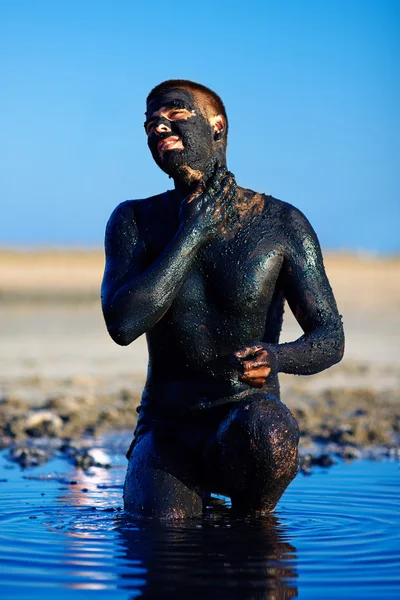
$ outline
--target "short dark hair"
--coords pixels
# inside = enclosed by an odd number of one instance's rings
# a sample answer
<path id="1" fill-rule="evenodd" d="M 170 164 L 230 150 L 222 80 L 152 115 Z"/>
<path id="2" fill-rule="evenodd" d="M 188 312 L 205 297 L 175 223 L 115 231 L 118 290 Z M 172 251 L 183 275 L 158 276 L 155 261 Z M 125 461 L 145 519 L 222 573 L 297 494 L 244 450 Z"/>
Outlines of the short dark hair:
<path id="1" fill-rule="evenodd" d="M 193 82 L 189 80 L 171 79 L 163 82 L 153 88 L 146 99 L 147 104 L 156 96 L 165 90 L 174 89 L 185 89 L 191 93 L 200 109 L 207 118 L 213 116 L 220 114 L 224 116 L 226 123 L 226 130 L 224 138 L 225 146 L 227 142 L 228 124 L 228 120 L 225 107 L 220 97 L 212 90 L 204 85 Z"/>

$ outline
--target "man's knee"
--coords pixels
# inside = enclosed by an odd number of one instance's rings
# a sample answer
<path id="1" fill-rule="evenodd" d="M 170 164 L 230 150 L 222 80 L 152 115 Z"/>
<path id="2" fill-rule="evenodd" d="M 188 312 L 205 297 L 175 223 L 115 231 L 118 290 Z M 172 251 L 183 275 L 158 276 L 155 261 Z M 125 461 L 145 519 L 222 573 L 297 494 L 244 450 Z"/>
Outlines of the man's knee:
<path id="1" fill-rule="evenodd" d="M 247 463 L 254 461 L 260 469 L 267 467 L 270 474 L 282 475 L 286 472 L 293 475 L 297 472 L 299 434 L 297 422 L 289 410 L 278 400 L 265 394 L 256 394 L 241 402 L 220 428 L 218 437 L 222 446 L 230 447 L 234 453 L 246 458 Z"/>
<path id="2" fill-rule="evenodd" d="M 150 468 L 145 471 L 139 482 L 133 475 L 132 470 L 128 470 L 124 487 L 124 506 L 125 510 L 136 517 L 149 517 L 159 519 L 180 519 L 197 516 L 202 513 L 202 500 L 199 494 L 166 471 Z"/>
<path id="3" fill-rule="evenodd" d="M 189 477 L 185 463 L 179 463 L 168 452 L 168 448 L 159 447 L 153 433 L 147 433 L 135 446 L 130 457 L 124 487 L 124 506 L 126 511 L 138 517 L 151 517 L 165 519 L 181 518 L 199 515 L 202 510 L 202 501 L 199 495 L 188 481 Z"/>
<path id="4" fill-rule="evenodd" d="M 269 511 L 273 509 L 284 491 L 298 471 L 298 444 L 299 434 L 296 420 L 287 408 L 278 400 L 261 392 L 241 401 L 220 426 L 214 448 L 218 466 L 218 472 L 223 488 L 231 497 L 233 507 L 241 511 L 256 510 Z"/>

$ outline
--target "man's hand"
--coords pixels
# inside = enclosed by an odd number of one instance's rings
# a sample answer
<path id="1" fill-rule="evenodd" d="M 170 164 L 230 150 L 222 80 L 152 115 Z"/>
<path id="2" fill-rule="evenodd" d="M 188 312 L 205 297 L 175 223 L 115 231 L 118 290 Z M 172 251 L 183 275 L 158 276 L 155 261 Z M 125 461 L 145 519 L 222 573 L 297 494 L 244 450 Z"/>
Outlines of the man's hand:
<path id="1" fill-rule="evenodd" d="M 217 167 L 207 183 L 201 182 L 192 194 L 183 200 L 180 210 L 180 218 L 181 222 L 189 223 L 200 232 L 205 239 L 210 239 L 222 231 L 232 211 L 237 194 L 236 183 L 233 174 L 229 172 L 223 167 Z"/>
<path id="2" fill-rule="evenodd" d="M 238 378 L 245 383 L 253 387 L 260 388 L 264 386 L 269 376 L 277 371 L 277 358 L 270 345 L 258 343 L 248 346 L 233 353 L 232 361 L 240 373 Z"/>

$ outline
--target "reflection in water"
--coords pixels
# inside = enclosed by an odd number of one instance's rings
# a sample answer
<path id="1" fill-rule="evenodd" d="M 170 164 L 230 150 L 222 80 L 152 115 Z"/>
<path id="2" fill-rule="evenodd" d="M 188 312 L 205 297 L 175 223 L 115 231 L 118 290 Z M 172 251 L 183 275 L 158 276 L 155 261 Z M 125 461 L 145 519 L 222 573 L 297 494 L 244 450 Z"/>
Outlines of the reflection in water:
<path id="1" fill-rule="evenodd" d="M 162 523 L 142 520 L 138 521 L 124 515 L 109 518 L 104 522 L 104 513 L 98 513 L 98 519 L 91 515 L 91 526 L 86 518 L 80 528 L 78 521 L 71 531 L 65 530 L 67 544 L 66 561 L 70 567 L 75 564 L 77 568 L 68 572 L 79 581 L 68 581 L 66 587 L 84 590 L 107 590 L 111 582 L 118 589 L 131 590 L 133 599 L 140 592 L 140 598 L 204 598 L 226 598 L 230 600 L 280 600 L 297 597 L 297 570 L 296 549 L 288 540 L 284 527 L 274 515 L 261 518 L 233 519 L 228 508 L 220 506 L 210 509 L 206 516 L 200 519 Z M 89 507 L 95 498 L 100 499 L 107 489 L 106 506 L 114 493 L 119 498 L 122 490 L 122 481 L 117 481 L 110 471 L 93 468 L 90 473 L 79 471 L 74 473 L 74 485 L 62 493 L 59 500 L 63 505 Z M 113 528 L 119 539 L 118 563 L 125 566 L 121 569 L 114 569 L 101 564 L 98 545 L 92 538 L 93 532 L 98 537 L 104 524 L 106 530 L 110 530 L 110 518 L 114 523 Z M 80 565 L 83 550 L 86 554 L 87 563 Z M 107 559 L 102 549 L 102 558 Z M 81 493 L 86 489 L 90 494 Z"/>
<path id="2" fill-rule="evenodd" d="M 310 478 L 298 477 L 290 487 L 274 515 L 266 519 L 234 520 L 226 507 L 213 508 L 203 519 L 163 524 L 129 520 L 122 512 L 122 488 L 125 472 L 125 462 L 109 470 L 93 468 L 87 473 L 73 469 L 66 472 L 64 461 L 56 461 L 32 471 L 21 471 L 12 467 L 0 453 L 0 593 L 0 597 L 23 598 L 30 596 L 45 599 L 68 600 L 72 597 L 86 600 L 93 589 L 105 600 L 130 600 L 134 598 L 177 599 L 280 599 L 297 597 L 297 588 L 300 597 L 332 600 L 353 598 L 398 600 L 400 596 L 400 574 L 399 465 L 392 461 L 362 461 L 349 465 L 340 463 L 328 472 L 320 471 Z"/>
<path id="3" fill-rule="evenodd" d="M 285 599 L 297 597 L 296 549 L 287 539 L 284 528 L 275 515 L 256 519 L 233 519 L 228 508 L 219 506 L 210 509 L 207 515 L 201 519 L 162 523 L 135 519 L 120 515 L 111 519 L 114 523 L 115 533 L 120 539 L 118 555 L 118 562 L 124 564 L 123 569 L 114 570 L 92 562 L 96 555 L 85 557 L 90 559 L 85 565 L 79 565 L 83 543 L 86 551 L 98 552 L 97 543 L 93 547 L 92 534 L 101 532 L 104 513 L 98 513 L 98 519 L 91 517 L 91 526 L 86 518 L 81 529 L 76 521 L 72 531 L 65 530 L 67 546 L 66 561 L 70 567 L 75 564 L 77 568 L 70 572 L 74 580 L 77 576 L 81 581 L 69 581 L 66 587 L 77 589 L 107 590 L 111 580 L 118 589 L 131 590 L 135 597 L 140 589 L 141 598 L 175 598 L 179 597 L 200 598 L 206 594 L 208 598 L 227 598 L 231 600 Z M 115 475 L 104 469 L 92 468 L 90 473 L 79 471 L 74 472 L 74 485 L 64 489 L 58 500 L 62 505 L 89 507 L 95 498 L 100 499 L 107 489 L 106 506 L 114 493 L 119 498 L 122 490 L 122 481 L 115 481 Z M 110 519 L 106 519 L 105 528 L 110 529 Z"/>
<path id="4" fill-rule="evenodd" d="M 108 530 L 112 529 L 111 524 L 114 519 L 109 514 L 109 518 L 104 519 L 104 514 L 92 515 L 90 519 L 85 518 L 81 527 L 77 519 L 74 527 L 64 532 L 65 536 L 64 542 L 66 547 L 64 564 L 68 569 L 69 579 L 63 586 L 68 589 L 94 591 L 105 591 L 116 586 L 118 577 L 114 563 L 114 557 L 107 552 L 106 538 Z M 122 479 L 116 479 L 115 474 L 106 469 L 93 467 L 88 471 L 77 469 L 70 475 L 74 483 L 63 490 L 58 499 L 59 504 L 65 506 L 96 509 L 94 503 L 107 506 L 115 495 L 119 498 L 122 494 Z M 95 457 L 106 463 L 111 461 L 103 450 L 91 450 Z M 140 572 L 136 565 L 136 577 Z"/>
<path id="5" fill-rule="evenodd" d="M 144 522 L 134 524 L 125 518 L 121 522 L 118 530 L 128 561 L 133 571 L 139 564 L 143 569 L 141 577 L 145 579 L 145 585 L 141 590 L 143 598 L 204 598 L 225 598 L 231 600 L 287 599 L 297 597 L 297 586 L 296 549 L 286 538 L 283 528 L 275 516 L 259 519 L 231 520 L 226 509 L 197 521 L 165 524 Z M 137 590 L 137 581 L 130 581 L 134 576 L 128 572 L 121 573 L 118 588 Z"/>

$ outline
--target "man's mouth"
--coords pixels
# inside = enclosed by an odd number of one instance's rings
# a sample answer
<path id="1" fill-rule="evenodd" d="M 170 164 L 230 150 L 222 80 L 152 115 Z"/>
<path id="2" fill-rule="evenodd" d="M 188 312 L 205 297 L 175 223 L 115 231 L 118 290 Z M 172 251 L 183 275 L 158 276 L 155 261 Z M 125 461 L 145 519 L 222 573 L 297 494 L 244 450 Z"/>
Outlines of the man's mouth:
<path id="1" fill-rule="evenodd" d="M 157 147 L 158 151 L 162 153 L 168 150 L 177 149 L 183 149 L 183 145 L 181 139 L 177 136 L 171 136 L 159 141 Z"/>

